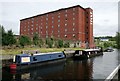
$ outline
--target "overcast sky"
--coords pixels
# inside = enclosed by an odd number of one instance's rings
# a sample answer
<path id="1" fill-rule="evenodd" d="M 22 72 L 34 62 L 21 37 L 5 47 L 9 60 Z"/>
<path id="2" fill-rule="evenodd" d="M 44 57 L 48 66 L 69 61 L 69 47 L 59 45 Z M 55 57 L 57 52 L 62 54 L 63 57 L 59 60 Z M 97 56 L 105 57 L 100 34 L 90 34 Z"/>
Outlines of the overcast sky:
<path id="1" fill-rule="evenodd" d="M 33 16 L 44 13 L 51 11 L 57 10 L 63 8 L 65 8 L 76 5 L 79 5 L 85 8 L 89 7 L 93 9 L 93 20 L 94 36 L 115 36 L 117 31 L 118 31 L 118 0 L 111 0 L 113 1 L 105 0 L 100 2 L 100 0 L 91 0 L 93 1 L 85 0 L 53 0 L 44 0 L 40 1 L 36 0 L 34 3 L 33 0 L 24 0 L 24 2 L 22 2 L 19 0 L 1 0 L 0 5 L 0 24 L 4 26 L 6 31 L 7 30 L 12 29 L 14 33 L 15 34 L 19 34 L 20 24 L 20 19 L 21 19 Z"/>

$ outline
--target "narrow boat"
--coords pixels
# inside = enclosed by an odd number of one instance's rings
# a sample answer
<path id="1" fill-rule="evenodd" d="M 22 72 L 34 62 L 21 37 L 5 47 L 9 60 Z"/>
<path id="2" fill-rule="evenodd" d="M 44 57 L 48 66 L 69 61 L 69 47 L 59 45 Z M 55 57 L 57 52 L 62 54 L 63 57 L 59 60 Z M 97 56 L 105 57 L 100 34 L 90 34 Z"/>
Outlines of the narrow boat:
<path id="1" fill-rule="evenodd" d="M 104 52 L 113 52 L 115 50 L 111 47 L 109 47 L 105 49 Z"/>
<path id="2" fill-rule="evenodd" d="M 15 55 L 13 59 L 13 63 L 9 65 L 9 68 L 12 69 L 19 69 L 17 70 L 22 69 L 29 68 L 38 66 L 43 65 L 54 63 L 64 61 L 62 60 L 66 57 L 64 53 L 62 52 L 52 52 L 48 53 L 44 53 L 30 54 L 21 54 Z"/>
<path id="3" fill-rule="evenodd" d="M 103 51 L 100 49 L 87 49 L 85 50 L 76 50 L 73 56 L 73 57 L 75 60 L 80 59 L 78 60 L 86 59 L 97 56 L 102 55 L 103 55 Z"/>

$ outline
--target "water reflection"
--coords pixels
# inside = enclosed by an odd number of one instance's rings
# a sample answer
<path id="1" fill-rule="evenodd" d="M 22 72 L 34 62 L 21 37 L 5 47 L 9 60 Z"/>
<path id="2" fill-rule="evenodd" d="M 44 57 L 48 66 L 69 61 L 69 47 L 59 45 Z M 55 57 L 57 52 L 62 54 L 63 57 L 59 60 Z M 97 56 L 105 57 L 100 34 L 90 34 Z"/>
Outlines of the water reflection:
<path id="1" fill-rule="evenodd" d="M 44 66 L 32 69 L 26 70 L 16 71 L 18 72 L 11 71 L 11 73 L 10 74 L 5 73 L 3 72 L 3 77 L 4 79 L 5 80 L 6 80 L 5 77 L 7 77 L 8 77 L 8 76 L 7 75 L 8 75 L 9 75 L 9 77 L 10 78 L 7 78 L 7 80 L 9 79 L 9 80 L 20 81 L 22 80 L 23 81 L 27 79 L 28 80 L 33 80 L 48 79 L 57 79 L 61 80 L 68 79 L 92 79 L 93 69 L 93 61 L 89 59 L 88 60 L 80 61 L 73 61 L 72 59 L 69 59 L 65 62 L 59 63 L 51 65 Z M 5 76 L 4 74 L 6 74 L 6 75 Z"/>
<path id="2" fill-rule="evenodd" d="M 3 77 L 2 75 L 3 80 L 1 81 L 29 81 L 44 80 L 49 79 L 49 80 L 53 79 L 62 80 L 68 79 L 72 80 L 70 79 L 78 80 L 85 79 L 83 80 L 89 81 L 91 79 L 105 79 L 114 69 L 115 68 L 117 67 L 118 63 L 119 52 L 116 50 L 113 52 L 104 53 L 104 55 L 102 56 L 100 56 L 86 60 L 81 61 L 79 60 L 68 59 L 64 62 L 54 64 L 50 65 L 42 66 L 35 68 L 23 70 L 17 71 L 18 72 L 13 71 L 9 72 L 5 70 L 3 70 Z"/>

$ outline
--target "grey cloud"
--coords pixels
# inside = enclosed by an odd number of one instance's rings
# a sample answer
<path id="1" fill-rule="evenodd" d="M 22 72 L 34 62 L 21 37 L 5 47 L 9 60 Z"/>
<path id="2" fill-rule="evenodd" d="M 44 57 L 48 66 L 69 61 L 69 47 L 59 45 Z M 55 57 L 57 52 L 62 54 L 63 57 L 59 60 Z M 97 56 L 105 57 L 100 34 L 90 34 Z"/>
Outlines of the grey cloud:
<path id="1" fill-rule="evenodd" d="M 19 22 L 15 23 L 17 22 L 7 21 L 2 21 L 2 24 L 0 23 L 2 25 L 4 26 L 5 30 L 6 31 L 10 30 L 11 28 L 15 35 L 16 33 L 18 36 L 19 32 L 19 28 L 20 30 L 19 26 Z"/>
<path id="2" fill-rule="evenodd" d="M 8 31 L 9 28 L 13 30 L 15 34 L 19 34 L 19 30 L 20 26 L 19 24 L 19 20 L 24 18 L 36 15 L 47 12 L 60 9 L 60 8 L 64 8 L 75 5 L 79 4 L 80 5 L 86 8 L 87 7 L 91 7 L 93 9 L 94 13 L 94 18 L 93 18 L 96 23 L 95 22 L 94 29 L 94 35 L 114 35 L 116 31 L 116 26 L 114 27 L 113 25 L 117 23 L 115 22 L 114 24 L 114 21 L 116 20 L 112 19 L 112 24 L 111 21 L 110 24 L 111 26 L 108 27 L 107 25 L 101 22 L 101 21 L 108 22 L 110 21 L 108 17 L 110 16 L 106 17 L 105 13 L 106 14 L 110 14 L 111 17 L 113 13 L 116 13 L 116 4 L 118 3 L 114 2 L 88 2 L 90 3 L 86 2 L 70 1 L 69 3 L 63 2 L 65 1 L 58 3 L 60 2 L 49 2 L 45 1 L 47 2 L 31 2 L 33 3 L 29 2 L 11 2 L 7 3 L 9 2 L 2 3 L 2 12 L 0 12 L 0 16 L 2 16 L 2 20 L 1 18 L 0 21 L 2 21 L 1 25 L 2 23 Z M 99 22 L 96 22 L 97 20 Z M 110 23 L 106 23 L 108 24 Z"/>
<path id="3" fill-rule="evenodd" d="M 96 24 L 94 24 L 94 35 L 97 36 L 107 36 L 105 35 L 111 36 L 115 36 L 117 31 L 118 31 L 118 25 L 117 24 L 115 25 L 108 26 Z"/>
<path id="4" fill-rule="evenodd" d="M 105 19 L 104 22 L 109 22 L 111 20 Z"/>

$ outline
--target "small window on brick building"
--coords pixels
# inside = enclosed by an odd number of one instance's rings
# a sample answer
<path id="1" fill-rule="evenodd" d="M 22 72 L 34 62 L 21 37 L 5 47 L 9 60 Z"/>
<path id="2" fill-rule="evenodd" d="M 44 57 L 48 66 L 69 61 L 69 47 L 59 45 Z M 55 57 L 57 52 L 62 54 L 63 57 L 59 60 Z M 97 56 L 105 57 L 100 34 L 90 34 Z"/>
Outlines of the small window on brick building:
<path id="1" fill-rule="evenodd" d="M 67 12 L 67 10 L 64 11 Z"/>
<path id="2" fill-rule="evenodd" d="M 75 20 L 75 18 L 72 19 Z"/>
<path id="3" fill-rule="evenodd" d="M 75 23 L 73 23 L 73 26 L 75 26 Z"/>
<path id="4" fill-rule="evenodd" d="M 54 23 L 54 21 L 51 22 Z"/>
<path id="5" fill-rule="evenodd" d="M 67 18 L 64 20 L 67 21 Z"/>
<path id="6" fill-rule="evenodd" d="M 73 34 L 73 37 L 75 37 L 75 34 Z"/>
<path id="7" fill-rule="evenodd" d="M 67 35 L 65 35 L 65 38 L 67 38 Z"/>
<path id="8" fill-rule="evenodd" d="M 67 26 L 67 23 L 65 23 L 65 26 Z"/>
<path id="9" fill-rule="evenodd" d="M 48 20 L 48 18 L 45 19 Z"/>
<path id="10" fill-rule="evenodd" d="M 90 14 L 93 14 L 91 11 Z"/>
<path id="11" fill-rule="evenodd" d="M 54 28 L 54 26 L 51 27 Z"/>
<path id="12" fill-rule="evenodd" d="M 65 14 L 65 17 L 67 17 L 67 14 Z"/>
<path id="13" fill-rule="evenodd" d="M 57 36 L 60 37 L 60 35 Z"/>
<path id="14" fill-rule="evenodd" d="M 58 27 L 60 27 L 60 24 L 58 24 Z"/>
<path id="15" fill-rule="evenodd" d="M 31 19 L 34 20 L 34 18 Z"/>
<path id="16" fill-rule="evenodd" d="M 67 32 L 67 29 L 65 29 L 65 32 Z"/>
<path id="17" fill-rule="evenodd" d="M 41 28 L 42 30 L 42 25 Z"/>
<path id="18" fill-rule="evenodd" d="M 54 19 L 54 17 L 51 18 Z"/>
<path id="19" fill-rule="evenodd" d="M 57 21 L 60 22 L 60 20 Z"/>
<path id="20" fill-rule="evenodd" d="M 73 27 L 73 32 L 75 30 Z"/>
<path id="21" fill-rule="evenodd" d="M 73 11 L 75 11 L 75 8 L 73 8 Z"/>
<path id="22" fill-rule="evenodd" d="M 60 16 L 57 17 L 60 18 Z"/>
<path id="23" fill-rule="evenodd" d="M 93 17 L 93 15 L 90 15 L 90 17 Z"/>
<path id="24" fill-rule="evenodd" d="M 72 14 L 75 15 L 75 13 Z"/>

